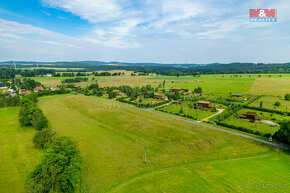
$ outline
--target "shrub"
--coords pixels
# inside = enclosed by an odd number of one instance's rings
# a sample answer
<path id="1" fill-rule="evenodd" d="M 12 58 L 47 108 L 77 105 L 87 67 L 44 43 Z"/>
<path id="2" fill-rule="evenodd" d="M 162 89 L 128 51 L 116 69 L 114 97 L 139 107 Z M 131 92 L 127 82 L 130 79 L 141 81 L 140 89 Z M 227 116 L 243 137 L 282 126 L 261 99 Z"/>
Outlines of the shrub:
<path id="1" fill-rule="evenodd" d="M 277 101 L 278 102 L 273 103 L 275 104 L 273 105 L 278 107 L 281 106 L 281 103 Z"/>
<path id="2" fill-rule="evenodd" d="M 290 94 L 285 94 L 284 98 L 286 99 L 284 100 L 290 101 Z"/>

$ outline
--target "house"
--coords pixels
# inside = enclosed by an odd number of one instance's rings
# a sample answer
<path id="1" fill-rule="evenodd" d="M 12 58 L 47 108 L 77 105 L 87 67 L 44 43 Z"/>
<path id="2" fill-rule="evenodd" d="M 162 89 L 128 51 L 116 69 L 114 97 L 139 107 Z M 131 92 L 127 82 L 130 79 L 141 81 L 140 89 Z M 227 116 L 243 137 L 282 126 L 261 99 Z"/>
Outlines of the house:
<path id="1" fill-rule="evenodd" d="M 43 77 L 52 77 L 52 74 L 48 73 L 50 74 L 43 75 Z"/>
<path id="2" fill-rule="evenodd" d="M 179 92 L 183 89 L 180 88 L 172 88 L 171 91 L 174 92 L 178 91 Z"/>
<path id="3" fill-rule="evenodd" d="M 257 121 L 256 120 L 258 121 L 263 119 L 262 118 L 257 116 L 257 113 L 256 112 L 252 112 L 248 111 L 247 113 L 246 111 L 246 114 L 239 115 L 240 120 L 241 119 L 245 119 L 253 121 Z"/>
<path id="4" fill-rule="evenodd" d="M 241 94 L 233 94 L 230 96 L 235 97 L 239 97 L 240 98 L 244 96 Z"/>
<path id="5" fill-rule="evenodd" d="M 163 94 L 155 93 L 154 96 L 155 99 L 168 100 L 168 97 L 167 96 Z"/>
<path id="6" fill-rule="evenodd" d="M 210 108 L 210 104 L 212 104 L 208 101 L 197 101 L 197 106 L 203 108 Z"/>
<path id="7" fill-rule="evenodd" d="M 2 92 L 5 94 L 9 94 L 11 96 L 16 96 L 17 95 L 13 89 L 9 89 Z"/>
<path id="8" fill-rule="evenodd" d="M 20 89 L 19 92 L 20 95 L 25 95 L 31 93 L 31 91 L 24 89 Z"/>
<path id="9" fill-rule="evenodd" d="M 112 92 L 116 93 L 117 97 L 118 96 L 126 97 L 127 95 L 119 90 L 112 90 Z"/>
<path id="10" fill-rule="evenodd" d="M 12 84 L 12 79 L 9 79 L 7 82 L 7 83 Z"/>
<path id="11" fill-rule="evenodd" d="M 35 87 L 34 89 L 34 93 L 35 91 L 36 93 L 42 90 L 44 90 L 43 87 Z"/>
<path id="12" fill-rule="evenodd" d="M 182 104 L 182 101 L 180 100 L 176 101 L 173 102 L 176 104 Z"/>
<path id="13" fill-rule="evenodd" d="M 57 89 L 55 87 L 51 87 L 50 89 L 51 91 L 55 91 Z"/>
<path id="14" fill-rule="evenodd" d="M 107 87 L 101 87 L 102 90 L 105 91 L 107 90 Z"/>
<path id="15" fill-rule="evenodd" d="M 8 87 L 5 85 L 0 83 L 0 89 L 6 89 Z"/>

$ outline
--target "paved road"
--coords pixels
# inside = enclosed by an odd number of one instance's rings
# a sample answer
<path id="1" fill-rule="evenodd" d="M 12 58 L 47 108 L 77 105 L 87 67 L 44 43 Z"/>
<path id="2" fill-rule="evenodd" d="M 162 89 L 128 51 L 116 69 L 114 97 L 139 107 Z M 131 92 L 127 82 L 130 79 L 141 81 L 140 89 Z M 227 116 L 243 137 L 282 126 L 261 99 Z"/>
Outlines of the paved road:
<path id="1" fill-rule="evenodd" d="M 209 125 L 204 124 L 202 123 L 181 118 L 172 116 L 167 114 L 160 113 L 158 112 L 152 111 L 149 109 L 144 109 L 140 108 L 130 105 L 123 103 L 118 102 L 110 100 L 102 99 L 94 97 L 91 97 L 98 100 L 105 101 L 113 103 L 116 103 L 125 106 L 141 110 L 149 112 L 163 116 L 179 120 L 198 125 L 209 128 L 221 131 L 239 136 L 257 141 L 270 145 L 276 147 L 284 149 L 288 149 L 290 147 L 288 146 L 271 142 L 260 139 L 253 137 L 240 133 L 224 129 Z"/>

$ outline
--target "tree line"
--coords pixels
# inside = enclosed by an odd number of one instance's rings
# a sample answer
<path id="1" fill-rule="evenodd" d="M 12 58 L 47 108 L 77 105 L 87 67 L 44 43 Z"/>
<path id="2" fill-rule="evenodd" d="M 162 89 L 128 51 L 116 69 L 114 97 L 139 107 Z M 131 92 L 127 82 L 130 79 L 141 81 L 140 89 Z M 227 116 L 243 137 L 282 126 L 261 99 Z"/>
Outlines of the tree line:
<path id="1" fill-rule="evenodd" d="M 27 192 L 34 192 L 38 193 L 49 192 L 75 192 L 77 186 L 80 181 L 81 169 L 81 155 L 74 141 L 67 137 L 59 135 L 48 128 L 48 122 L 41 109 L 37 107 L 37 93 L 31 93 L 31 94 L 24 96 L 21 101 L 21 105 L 19 113 L 19 121 L 22 126 L 31 126 L 38 130 L 33 139 L 33 142 L 37 148 L 41 148 L 45 151 L 44 156 L 39 164 L 35 167 L 33 171 L 29 172 L 25 181 L 25 188 Z"/>

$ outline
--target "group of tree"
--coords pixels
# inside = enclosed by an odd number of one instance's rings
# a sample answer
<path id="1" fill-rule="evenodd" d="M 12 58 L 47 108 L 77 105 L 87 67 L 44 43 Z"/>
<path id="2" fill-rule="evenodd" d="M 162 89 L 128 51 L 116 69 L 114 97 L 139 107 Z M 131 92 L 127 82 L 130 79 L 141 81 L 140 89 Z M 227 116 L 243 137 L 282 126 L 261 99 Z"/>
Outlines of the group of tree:
<path id="1" fill-rule="evenodd" d="M 64 136 L 60 136 L 49 129 L 46 128 L 37 133 L 34 138 L 34 142 L 39 148 L 44 148 L 45 152 L 44 156 L 40 163 L 35 167 L 33 171 L 28 174 L 26 180 L 25 185 L 25 189 L 29 192 L 35 192 L 39 193 L 48 192 L 61 192 L 66 193 L 75 192 L 77 186 L 80 181 L 81 169 L 81 157 L 80 152 L 77 147 L 75 143 L 69 138 Z"/>
<path id="2" fill-rule="evenodd" d="M 37 95 L 36 93 L 32 93 L 23 97 L 21 101 L 21 105 L 19 113 L 19 121 L 22 126 L 32 126 L 36 128 L 38 130 L 42 130 L 42 129 L 47 127 L 49 125 L 48 124 L 47 120 L 42 111 L 39 107 L 38 109 L 36 102 L 37 102 Z"/>
<path id="3" fill-rule="evenodd" d="M 290 144 L 290 120 L 283 120 L 280 124 L 280 129 L 274 134 L 274 138 L 275 138 L 284 143 L 289 144 Z"/>
<path id="4" fill-rule="evenodd" d="M 1 94 L 0 92 L 0 108 L 7 107 L 14 107 L 19 105 L 20 103 L 20 96 L 16 95 L 18 96 L 11 96 L 7 94 Z"/>
<path id="5" fill-rule="evenodd" d="M 38 108 L 36 104 L 37 100 L 37 93 L 32 93 L 22 97 L 19 115 L 19 121 L 22 126 L 32 126 L 38 130 L 33 139 L 33 142 L 37 148 L 42 148 L 45 152 L 44 156 L 40 163 L 36 166 L 32 172 L 28 173 L 25 183 L 25 188 L 27 192 L 43 193 L 44 192 L 62 192 L 64 193 L 75 192 L 77 185 L 80 181 L 81 167 L 81 155 L 74 141 L 67 137 L 60 136 L 48 128 L 47 120 L 41 109 Z"/>
<path id="6" fill-rule="evenodd" d="M 76 78 L 70 78 L 62 80 L 62 83 L 72 83 L 87 82 L 88 80 L 88 78 L 87 77 L 81 78 L 82 77 L 78 77 Z"/>
<path id="7" fill-rule="evenodd" d="M 93 72 L 92 75 L 97 76 L 120 76 L 126 74 L 123 72 L 116 72 L 112 73 L 108 72 Z"/>

